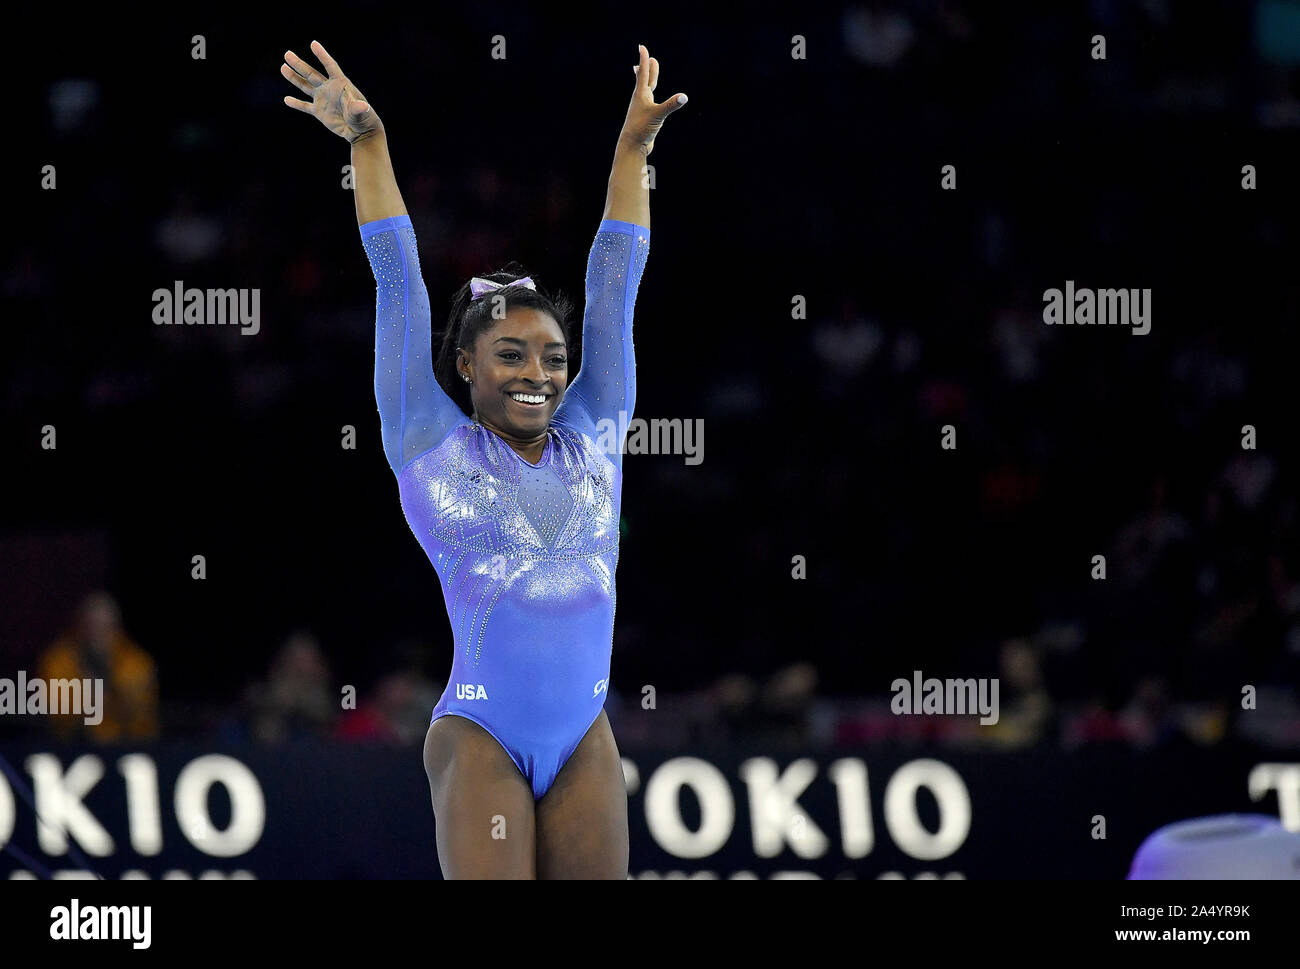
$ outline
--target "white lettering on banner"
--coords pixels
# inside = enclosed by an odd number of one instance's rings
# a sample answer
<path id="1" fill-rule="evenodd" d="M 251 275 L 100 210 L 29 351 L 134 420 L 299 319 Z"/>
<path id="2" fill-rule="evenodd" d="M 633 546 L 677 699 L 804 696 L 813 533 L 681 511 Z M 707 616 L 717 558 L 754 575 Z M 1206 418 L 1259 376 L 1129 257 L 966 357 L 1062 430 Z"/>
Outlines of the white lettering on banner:
<path id="1" fill-rule="evenodd" d="M 735 808 L 731 790 L 726 778 L 718 768 L 704 760 L 692 757 L 678 757 L 665 762 L 651 775 L 645 786 L 645 806 L 647 823 L 656 842 L 667 851 L 681 858 L 699 858 L 715 853 L 725 844 L 733 829 Z M 682 787 L 690 787 L 699 802 L 701 817 L 700 830 L 693 832 L 687 828 L 680 814 L 679 795 Z"/>
<path id="2" fill-rule="evenodd" d="M 263 833 L 266 817 L 265 802 L 260 785 L 252 771 L 241 762 L 229 756 L 212 754 L 199 757 L 187 764 L 178 776 L 175 791 L 175 812 L 182 831 L 194 846 L 209 855 L 220 857 L 231 857 L 245 853 L 257 843 Z M 231 818 L 229 826 L 223 832 L 214 828 L 207 810 L 208 793 L 212 785 L 218 783 L 226 787 L 231 803 Z"/>
<path id="3" fill-rule="evenodd" d="M 740 766 L 739 773 L 747 785 L 754 851 L 760 857 L 776 857 L 788 846 L 795 854 L 805 859 L 824 856 L 830 841 L 797 804 L 797 798 L 816 777 L 817 769 L 814 760 L 803 758 L 790 764 L 782 774 L 773 759 L 760 757 L 747 760 Z"/>
<path id="4" fill-rule="evenodd" d="M 855 756 L 824 762 L 814 757 L 775 758 L 763 756 L 716 764 L 699 757 L 673 757 L 641 772 L 632 758 L 621 758 L 629 799 L 644 798 L 632 811 L 643 810 L 651 840 L 642 847 L 666 852 L 661 869 L 710 864 L 696 860 L 726 852 L 713 866 L 758 867 L 761 859 L 776 859 L 782 869 L 814 868 L 822 875 L 850 877 L 866 868 L 907 868 L 901 856 L 925 862 L 929 871 L 887 871 L 872 878 L 962 878 L 944 862 L 966 846 L 972 829 L 972 800 L 962 774 L 940 759 L 916 758 L 878 780 L 873 803 L 867 761 Z M 211 754 L 180 763 L 174 786 L 160 783 L 159 766 L 149 753 L 123 754 L 115 760 L 116 775 L 110 774 L 103 754 L 60 755 L 36 752 L 23 761 L 40 821 L 26 803 L 28 793 L 0 772 L 0 850 L 17 834 L 15 847 L 37 845 L 47 858 L 36 857 L 59 879 L 95 878 L 93 871 L 58 867 L 79 847 L 92 860 L 132 852 L 112 872 L 78 855 L 77 862 L 109 878 L 131 865 L 122 878 L 252 878 L 251 872 L 202 870 L 209 858 L 231 858 L 248 853 L 263 839 L 267 826 L 267 804 L 259 781 L 250 768 L 234 757 Z M 1249 798 L 1271 804 L 1274 792 L 1283 827 L 1300 832 L 1300 763 L 1246 763 Z M 215 784 L 223 785 L 230 804 L 230 823 L 217 830 L 207 804 Z M 207 858 L 187 862 L 188 844 L 164 834 L 168 801 L 184 838 Z M 876 851 L 874 810 L 882 810 L 883 851 L 876 866 L 852 864 Z M 309 808 L 296 799 L 279 807 L 292 819 Z M 102 809 L 103 822 L 94 815 L 102 803 L 125 794 L 125 805 Z M 11 880 L 37 877 L 30 871 L 2 869 Z M 1032 813 L 1024 794 L 1014 794 L 1017 812 Z M 637 877 L 677 877 L 677 872 L 659 871 Z M 146 875 L 143 858 L 162 858 Z M 715 874 L 711 877 L 758 877 L 746 872 Z M 826 783 L 817 779 L 825 765 Z"/>
<path id="5" fill-rule="evenodd" d="M 640 776 L 639 771 L 635 763 L 626 757 L 621 757 L 621 766 L 625 781 L 625 787 L 627 795 L 633 795 L 639 790 L 640 784 Z"/>
<path id="6" fill-rule="evenodd" d="M 153 856 L 161 853 L 163 841 L 156 765 L 150 757 L 142 754 L 134 754 L 121 757 L 117 768 L 127 782 L 127 810 L 129 834 L 132 846 L 137 853 L 144 856 Z"/>
<path id="7" fill-rule="evenodd" d="M 866 765 L 860 760 L 853 758 L 842 758 L 832 763 L 827 772 L 829 778 L 835 786 L 841 832 L 842 850 L 846 858 L 855 859 L 867 856 L 874 845 L 874 832 L 872 823 Z"/>
<path id="8" fill-rule="evenodd" d="M 15 806 L 12 793 L 3 774 L 0 774 L 0 849 L 7 845 L 12 836 L 16 818 Z"/>
<path id="9" fill-rule="evenodd" d="M 661 764 L 645 783 L 645 816 L 651 835 L 662 849 L 679 858 L 701 858 L 721 850 L 734 830 L 734 800 L 725 776 L 713 765 L 697 758 L 678 757 Z M 963 845 L 970 831 L 972 809 L 969 794 L 958 772 L 946 764 L 933 759 L 919 759 L 900 766 L 886 786 L 884 797 L 885 824 L 895 845 L 915 859 L 934 860 L 948 857 Z M 830 841 L 796 802 L 816 777 L 816 762 L 805 757 L 794 762 L 780 775 L 773 759 L 752 757 L 740 766 L 740 775 L 747 785 L 754 852 L 760 857 L 776 857 L 788 846 L 800 858 L 822 858 L 828 853 Z M 836 760 L 827 771 L 836 791 L 844 856 L 856 859 L 869 855 L 874 843 L 866 763 L 853 757 Z M 932 833 L 925 828 L 917 811 L 916 794 L 922 786 L 932 793 L 939 806 L 939 829 Z M 701 830 L 689 831 L 681 815 L 679 797 L 681 788 L 690 787 L 701 805 Z M 626 767 L 636 771 L 635 764 L 624 757 Z"/>
<path id="10" fill-rule="evenodd" d="M 242 869 L 236 870 L 228 873 L 215 870 L 205 870 L 196 876 L 183 870 L 173 869 L 165 872 L 160 876 L 161 880 L 245 880 L 258 880 L 252 872 Z M 100 880 L 102 873 L 73 869 L 59 869 L 50 873 L 53 880 Z M 153 880 L 149 874 L 136 868 L 122 872 L 121 880 Z M 27 870 L 16 869 L 8 876 L 10 880 L 36 880 L 38 876 Z"/>
<path id="11" fill-rule="evenodd" d="M 68 836 L 72 835 L 90 856 L 106 857 L 114 851 L 114 840 L 82 803 L 82 799 L 104 775 L 103 763 L 96 755 L 86 754 L 78 758 L 64 771 L 57 757 L 50 754 L 32 754 L 24 764 L 32 778 L 36 813 L 45 822 L 37 826 L 38 842 L 42 851 L 51 857 L 68 853 Z"/>
<path id="12" fill-rule="evenodd" d="M 759 876 L 751 871 L 739 871 L 723 876 L 714 871 L 702 870 L 687 872 L 679 870 L 672 870 L 664 872 L 645 870 L 628 876 L 637 880 L 718 880 L 722 878 L 729 880 L 759 880 Z M 771 880 L 787 880 L 791 879 L 818 880 L 823 878 L 815 872 L 803 871 L 776 871 L 765 877 Z M 922 871 L 912 876 L 912 880 L 966 880 L 963 872 L 947 872 L 942 874 Z M 907 880 L 907 876 L 894 870 L 877 875 L 877 880 Z M 856 879 L 854 875 L 846 873 L 835 880 Z"/>
<path id="13" fill-rule="evenodd" d="M 203 755 L 189 762 L 178 774 L 174 794 L 176 821 L 188 840 L 203 853 L 215 857 L 231 857 L 248 852 L 263 836 L 267 808 L 260 784 L 251 770 L 237 759 L 224 755 Z M 71 838 L 90 856 L 107 857 L 117 849 L 113 838 L 82 801 L 104 776 L 104 762 L 94 754 L 82 754 L 64 769 L 58 756 L 39 752 L 26 758 L 25 767 L 32 780 L 35 810 L 41 821 L 34 823 L 40 850 L 50 858 L 69 854 Z M 124 780 L 128 834 L 133 850 L 141 856 L 156 856 L 163 851 L 161 805 L 156 764 L 148 754 L 124 754 L 116 764 Z M 17 816 L 13 793 L 4 775 L 0 773 L 0 849 L 7 845 L 13 834 Z M 208 794 L 214 783 L 225 786 L 231 805 L 231 821 L 224 831 L 215 828 L 207 811 Z M 80 877 L 75 869 L 55 877 Z M 10 878 L 26 878 L 28 873 L 15 871 Z M 182 871 L 177 877 L 191 877 Z"/>
<path id="14" fill-rule="evenodd" d="M 1300 764 L 1276 763 L 1261 763 L 1252 768 L 1248 776 L 1247 785 L 1250 798 L 1255 801 L 1261 800 L 1270 790 L 1277 790 L 1279 817 L 1283 828 L 1289 831 L 1300 831 Z"/>
<path id="15" fill-rule="evenodd" d="M 969 833 L 971 821 L 971 805 L 968 791 L 959 774 L 948 765 L 934 759 L 921 759 L 904 764 L 891 778 L 884 792 L 884 813 L 886 826 L 894 842 L 911 857 L 923 860 L 935 860 L 949 856 L 961 847 Z M 940 825 L 938 831 L 932 834 L 921 824 L 916 808 L 916 794 L 920 787 L 928 787 L 939 804 Z"/>

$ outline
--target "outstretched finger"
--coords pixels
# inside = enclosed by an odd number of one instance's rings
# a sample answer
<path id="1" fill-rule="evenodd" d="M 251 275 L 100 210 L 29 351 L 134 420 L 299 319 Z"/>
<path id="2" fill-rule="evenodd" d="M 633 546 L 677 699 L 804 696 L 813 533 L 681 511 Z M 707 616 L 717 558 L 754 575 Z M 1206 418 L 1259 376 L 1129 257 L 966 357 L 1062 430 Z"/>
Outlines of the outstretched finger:
<path id="1" fill-rule="evenodd" d="M 313 87 L 323 84 L 326 79 L 313 67 L 293 52 L 286 50 L 285 57 L 286 64 Z"/>
<path id="2" fill-rule="evenodd" d="M 313 40 L 311 44 L 311 48 L 325 67 L 329 77 L 334 78 L 342 73 L 338 65 L 321 44 L 317 41 Z"/>
<path id="3" fill-rule="evenodd" d="M 648 88 L 652 93 L 655 89 L 658 81 L 659 69 L 659 64 L 656 58 L 650 56 L 649 61 L 649 71 Z"/>
<path id="4" fill-rule="evenodd" d="M 312 85 L 295 71 L 286 64 L 281 66 L 281 74 L 303 93 L 311 95 L 313 91 Z"/>
<path id="5" fill-rule="evenodd" d="M 306 102 L 286 95 L 283 99 L 284 103 L 288 106 L 307 113 L 313 113 L 313 106 L 311 102 Z"/>
<path id="6" fill-rule="evenodd" d="M 638 94 L 648 92 L 649 60 L 648 50 L 642 45 L 638 45 L 639 57 L 639 63 L 636 69 L 636 76 L 637 80 L 636 85 Z"/>
<path id="7" fill-rule="evenodd" d="M 657 106 L 660 113 L 659 115 L 660 119 L 665 118 L 679 109 L 688 101 L 687 95 L 680 93 Z"/>

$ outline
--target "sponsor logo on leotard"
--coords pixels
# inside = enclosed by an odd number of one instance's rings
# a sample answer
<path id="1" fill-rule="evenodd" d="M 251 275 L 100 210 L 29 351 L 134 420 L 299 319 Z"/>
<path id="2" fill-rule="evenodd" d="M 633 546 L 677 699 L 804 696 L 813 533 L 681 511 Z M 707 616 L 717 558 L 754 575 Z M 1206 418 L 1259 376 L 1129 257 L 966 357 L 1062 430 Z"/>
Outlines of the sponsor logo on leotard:
<path id="1" fill-rule="evenodd" d="M 592 696 L 594 698 L 603 692 L 607 692 L 608 678 L 599 680 L 595 685 Z"/>

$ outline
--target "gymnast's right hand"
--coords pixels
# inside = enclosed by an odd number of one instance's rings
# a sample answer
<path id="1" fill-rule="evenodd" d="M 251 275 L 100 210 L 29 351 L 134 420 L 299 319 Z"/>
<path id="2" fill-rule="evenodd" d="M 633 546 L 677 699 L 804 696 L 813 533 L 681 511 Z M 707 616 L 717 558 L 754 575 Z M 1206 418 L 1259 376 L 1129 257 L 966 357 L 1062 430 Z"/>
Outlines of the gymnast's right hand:
<path id="1" fill-rule="evenodd" d="M 383 126 L 377 114 L 320 43 L 312 40 L 311 48 L 326 70 L 325 76 L 291 51 L 287 51 L 280 73 L 301 91 L 311 97 L 310 102 L 286 96 L 283 101 L 288 106 L 315 116 L 331 131 L 346 139 L 350 144 L 383 131 Z"/>

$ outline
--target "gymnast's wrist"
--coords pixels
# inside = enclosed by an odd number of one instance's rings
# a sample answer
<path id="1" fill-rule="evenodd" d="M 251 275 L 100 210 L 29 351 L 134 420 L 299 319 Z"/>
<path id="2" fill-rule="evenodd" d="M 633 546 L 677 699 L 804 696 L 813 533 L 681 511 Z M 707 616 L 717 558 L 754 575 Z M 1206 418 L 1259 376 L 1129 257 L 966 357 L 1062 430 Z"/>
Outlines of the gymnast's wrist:
<path id="1" fill-rule="evenodd" d="M 646 155 L 646 146 L 639 137 L 624 130 L 620 134 L 618 139 L 616 153 L 621 154 L 632 154 L 643 157 Z"/>
<path id="2" fill-rule="evenodd" d="M 382 143 L 386 143 L 386 130 L 381 118 L 375 127 L 368 131 L 361 134 L 351 141 L 350 145 L 354 148 L 362 147 L 372 142 L 376 144 Z"/>

